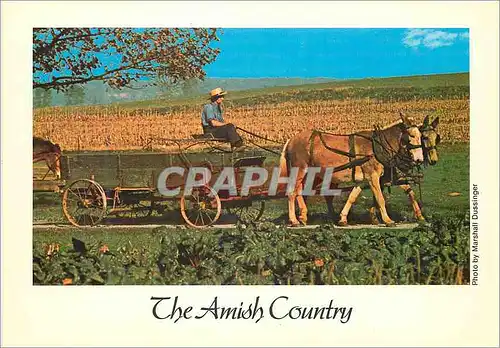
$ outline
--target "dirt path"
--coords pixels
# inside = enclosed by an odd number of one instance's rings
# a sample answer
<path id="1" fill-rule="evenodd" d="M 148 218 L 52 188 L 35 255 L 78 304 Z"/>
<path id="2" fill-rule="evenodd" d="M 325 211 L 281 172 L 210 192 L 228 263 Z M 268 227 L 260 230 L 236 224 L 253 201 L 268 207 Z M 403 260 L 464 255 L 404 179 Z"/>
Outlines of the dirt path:
<path id="1" fill-rule="evenodd" d="M 75 227 L 69 224 L 38 223 L 33 225 L 33 231 L 41 232 L 45 230 L 57 231 L 58 230 L 63 231 L 68 230 L 79 230 L 77 229 L 90 230 L 101 229 L 111 230 L 115 229 L 120 230 L 124 230 L 129 229 L 149 231 L 154 228 L 163 227 L 167 229 L 186 229 L 190 227 L 183 225 L 174 225 L 156 224 L 134 225 L 103 225 L 83 227 Z M 416 223 L 406 223 L 404 224 L 400 224 L 389 228 L 384 225 L 355 225 L 342 227 L 340 226 L 334 226 L 335 229 L 345 229 L 349 230 L 354 229 L 412 229 L 419 225 Z M 213 225 L 207 229 L 214 229 L 227 228 L 231 229 L 236 228 L 236 224 L 225 224 L 221 225 Z M 318 228 L 322 225 L 307 225 L 309 226 L 293 227 L 286 227 L 290 229 L 313 229 Z M 277 225 L 275 226 L 279 227 L 281 226 Z"/>

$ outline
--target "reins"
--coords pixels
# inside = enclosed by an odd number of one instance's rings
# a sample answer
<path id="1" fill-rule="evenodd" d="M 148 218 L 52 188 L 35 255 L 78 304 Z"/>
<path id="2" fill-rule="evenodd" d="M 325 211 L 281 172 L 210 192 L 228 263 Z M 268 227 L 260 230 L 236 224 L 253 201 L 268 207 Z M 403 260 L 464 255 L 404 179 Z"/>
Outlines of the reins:
<path id="1" fill-rule="evenodd" d="M 241 131 L 254 137 L 270 142 L 282 145 L 282 143 L 272 139 L 258 135 L 254 133 L 239 127 L 236 127 L 236 129 Z M 281 153 L 262 146 L 251 140 L 247 139 L 246 139 L 249 143 L 266 151 L 270 152 L 279 156 L 281 155 Z"/>

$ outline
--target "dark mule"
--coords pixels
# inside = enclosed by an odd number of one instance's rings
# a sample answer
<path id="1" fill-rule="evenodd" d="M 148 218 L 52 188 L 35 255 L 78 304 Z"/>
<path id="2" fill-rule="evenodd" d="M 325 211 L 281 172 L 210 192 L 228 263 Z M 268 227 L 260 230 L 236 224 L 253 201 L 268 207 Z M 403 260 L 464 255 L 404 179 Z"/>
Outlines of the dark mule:
<path id="1" fill-rule="evenodd" d="M 60 146 L 42 138 L 38 137 L 33 137 L 33 163 L 42 161 L 46 161 L 45 162 L 50 171 L 54 173 L 57 179 L 61 179 L 61 168 L 60 164 L 61 150 Z M 45 180 L 45 176 L 48 174 L 45 174 L 44 178 Z"/>
<path id="2" fill-rule="evenodd" d="M 438 161 L 437 145 L 439 145 L 441 138 L 437 130 L 439 122 L 439 117 L 436 118 L 429 124 L 429 116 L 426 116 L 422 124 L 419 128 L 421 135 L 421 140 L 424 160 L 424 164 L 435 165 Z M 404 184 L 402 185 L 398 185 L 401 189 L 407 193 L 411 205 L 414 211 L 415 217 L 418 221 L 426 221 L 421 211 L 421 208 L 415 197 L 415 193 L 409 184 Z M 391 171 L 386 171 L 381 179 L 381 187 L 386 183 L 391 182 Z M 379 222 L 376 216 L 376 206 L 373 206 L 370 210 L 371 219 L 374 224 L 378 224 Z"/>
<path id="3" fill-rule="evenodd" d="M 393 225 L 394 221 L 389 218 L 385 206 L 385 201 L 381 191 L 380 180 L 384 172 L 384 167 L 407 167 L 424 160 L 421 145 L 421 133 L 418 127 L 401 112 L 401 120 L 383 129 L 360 132 L 348 135 L 338 135 L 308 130 L 299 133 L 290 139 L 284 147 L 280 161 L 281 175 L 291 173 L 292 168 L 297 168 L 297 174 L 293 191 L 289 193 L 289 221 L 292 226 L 298 226 L 299 222 L 295 215 L 295 199 L 297 199 L 300 211 L 300 222 L 305 225 L 307 221 L 307 208 L 302 194 L 308 167 L 320 167 L 319 177 L 322 182 L 327 168 L 333 171 L 331 181 L 334 186 L 344 182 L 367 180 L 379 207 L 385 225 Z M 349 196 L 348 200 L 341 213 L 339 225 L 347 225 L 347 216 L 352 205 L 361 191 L 361 186 L 355 186 Z"/>

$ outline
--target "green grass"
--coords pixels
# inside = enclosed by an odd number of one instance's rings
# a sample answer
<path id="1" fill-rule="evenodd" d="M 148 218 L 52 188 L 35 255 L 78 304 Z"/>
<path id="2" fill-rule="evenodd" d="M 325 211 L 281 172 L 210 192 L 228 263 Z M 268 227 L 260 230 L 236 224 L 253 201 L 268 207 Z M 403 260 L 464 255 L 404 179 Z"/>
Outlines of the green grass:
<path id="1" fill-rule="evenodd" d="M 371 78 L 347 80 L 338 80 L 333 82 L 260 88 L 238 91 L 229 91 L 226 101 L 228 105 L 250 105 L 261 102 L 284 101 L 295 99 L 311 100 L 315 98 L 323 98 L 328 94 L 330 98 L 361 97 L 393 96 L 393 99 L 398 99 L 398 93 L 401 94 L 401 98 L 428 97 L 435 95 L 439 97 L 448 96 L 461 96 L 468 95 L 469 73 L 423 75 L 383 78 Z M 174 99 L 153 99 L 115 103 L 101 107 L 114 107 L 124 109 L 157 109 L 161 111 L 170 111 L 199 105 L 207 100 L 206 94 L 198 96 Z M 334 93 L 337 89 L 350 88 L 351 92 Z"/>

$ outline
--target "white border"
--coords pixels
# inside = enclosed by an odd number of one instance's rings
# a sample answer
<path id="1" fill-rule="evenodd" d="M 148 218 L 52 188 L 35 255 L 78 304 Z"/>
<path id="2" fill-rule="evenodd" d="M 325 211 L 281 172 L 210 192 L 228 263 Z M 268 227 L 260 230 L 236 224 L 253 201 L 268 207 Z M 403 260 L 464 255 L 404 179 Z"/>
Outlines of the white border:
<path id="1" fill-rule="evenodd" d="M 265 2 L 2 2 L 2 247 L 2 346 L 36 346 L 40 345 L 125 346 L 205 345 L 214 346 L 361 346 L 447 345 L 472 346 L 498 345 L 498 264 L 498 157 L 498 77 L 499 7 L 497 2 Z M 31 269 L 32 218 L 31 149 L 32 122 L 31 73 L 31 41 L 33 26 L 185 26 L 251 27 L 469 27 L 471 43 L 471 183 L 479 183 L 481 192 L 481 285 L 476 287 L 381 286 L 295 287 L 33 287 Z M 284 293 L 298 303 L 321 303 L 333 298 L 338 304 L 355 306 L 352 320 L 345 325 L 324 321 L 303 321 L 221 322 L 202 320 L 174 324 L 155 321 L 151 315 L 150 296 L 180 295 L 193 305 L 207 304 L 215 294 L 230 303 L 260 296 L 264 302 Z M 486 152 L 489 160 L 484 162 Z"/>

